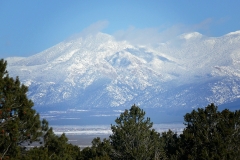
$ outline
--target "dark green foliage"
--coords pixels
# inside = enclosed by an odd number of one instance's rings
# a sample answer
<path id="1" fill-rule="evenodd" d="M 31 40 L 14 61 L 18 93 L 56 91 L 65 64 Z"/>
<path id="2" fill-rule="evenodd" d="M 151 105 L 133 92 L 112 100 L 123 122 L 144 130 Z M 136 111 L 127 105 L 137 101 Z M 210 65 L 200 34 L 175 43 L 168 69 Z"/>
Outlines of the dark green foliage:
<path id="1" fill-rule="evenodd" d="M 25 151 L 25 154 L 20 155 L 22 156 L 17 157 L 17 159 L 21 159 L 23 160 L 27 159 L 32 160 L 75 160 L 81 159 L 81 155 L 80 148 L 71 144 L 67 143 L 67 139 L 65 135 L 63 133 L 61 136 L 57 136 L 52 132 L 52 128 L 50 128 L 44 137 L 46 138 L 45 145 L 36 147 L 33 148 L 28 151 Z"/>
<path id="2" fill-rule="evenodd" d="M 163 141 L 164 147 L 163 147 L 167 157 L 169 158 L 167 159 L 177 159 L 178 152 L 180 140 L 178 135 L 170 130 L 167 132 L 163 132 L 161 135 L 161 140 Z"/>
<path id="3" fill-rule="evenodd" d="M 22 143 L 30 143 L 33 141 L 37 141 L 39 136 L 42 134 L 41 127 L 41 122 L 39 116 L 33 108 L 33 102 L 27 98 L 27 94 L 28 88 L 20 83 L 19 78 L 14 79 L 9 76 L 6 70 L 7 62 L 2 59 L 0 62 L 0 159 L 7 156 L 11 158 L 12 157 L 16 157 L 20 155 L 23 149 Z"/>
<path id="4" fill-rule="evenodd" d="M 61 160 L 74 159 L 80 159 L 80 148 L 67 143 L 68 140 L 64 134 L 59 137 L 53 133 L 52 128 L 48 129 L 48 123 L 44 118 L 41 123 L 39 115 L 33 108 L 33 102 L 27 98 L 27 94 L 28 88 L 20 83 L 19 78 L 14 79 L 9 76 L 6 70 L 7 62 L 2 59 L 0 62 L 0 159 L 23 159 L 23 160 L 27 159 L 31 160 L 32 159 L 46 160 L 51 159 Z M 35 141 L 41 143 L 41 145 L 32 149 L 28 151 L 25 146 Z"/>
<path id="5" fill-rule="evenodd" d="M 135 105 L 133 105 L 130 110 L 125 110 L 125 112 L 121 113 L 120 117 L 115 120 L 116 124 L 111 126 L 112 131 L 112 135 L 110 135 L 110 139 L 113 149 L 111 155 L 112 159 L 120 159 L 124 160 L 129 159 L 143 160 L 152 159 L 164 159 L 165 155 L 163 151 L 162 145 L 160 142 L 160 134 L 155 131 L 152 127 L 153 123 L 150 122 L 150 118 L 145 119 L 145 112 Z"/>
<path id="6" fill-rule="evenodd" d="M 125 112 L 120 114 L 120 116 L 115 120 L 116 124 L 111 126 L 112 131 L 112 135 L 110 135 L 109 140 L 105 139 L 101 142 L 100 138 L 95 138 L 92 142 L 92 147 L 84 148 L 81 152 L 81 159 L 86 160 L 107 160 L 111 159 L 118 160 L 116 159 L 125 160 L 150 160 L 167 159 L 163 147 L 164 145 L 159 133 L 156 132 L 152 127 L 153 123 L 150 122 L 150 118 L 145 119 L 145 112 L 135 105 L 133 105 L 130 110 L 125 110 Z"/>
<path id="7" fill-rule="evenodd" d="M 38 147 L 34 147 L 34 148 L 28 151 L 27 154 L 23 155 L 20 157 L 17 158 L 23 160 L 29 159 L 27 160 L 50 160 L 49 155 L 48 157 L 48 152 L 46 148 L 42 147 L 36 148 Z"/>
<path id="8" fill-rule="evenodd" d="M 201 160 L 206 159 L 220 159 L 224 160 L 233 159 L 240 159 L 240 112 L 238 111 L 232 112 L 226 109 L 221 112 L 217 111 L 217 107 L 213 104 L 206 106 L 206 109 L 200 108 L 198 110 L 194 110 L 190 113 L 187 113 L 184 117 L 186 128 L 180 136 L 181 140 L 180 148 L 181 155 L 178 159 L 197 159 Z"/>
<path id="9" fill-rule="evenodd" d="M 97 138 L 94 138 L 92 142 L 92 147 L 88 147 L 83 149 L 81 152 L 82 157 L 80 158 L 83 160 L 111 160 L 110 155 L 109 157 L 111 150 L 112 146 L 111 145 L 109 141 L 110 140 L 104 139 L 102 142 L 101 140 L 98 136 Z"/>
<path id="10" fill-rule="evenodd" d="M 67 142 L 68 140 L 64 133 L 60 136 L 55 135 L 52 130 L 52 128 L 51 127 L 45 135 L 44 138 L 44 148 L 46 148 L 48 152 L 47 151 L 48 156 L 50 159 L 63 160 L 72 159 L 76 159 L 80 158 L 80 148 L 76 146 L 71 145 L 73 144 L 68 144 Z"/>
<path id="11" fill-rule="evenodd" d="M 21 159 L 30 159 L 34 160 L 36 159 L 43 160 L 41 159 L 48 160 L 75 160 L 80 159 L 80 148 L 71 144 L 67 143 L 68 140 L 64 133 L 60 136 L 55 135 L 52 130 L 52 128 L 51 128 L 47 130 L 47 131 L 44 135 L 43 140 L 44 138 L 44 145 L 37 147 L 33 148 L 26 152 L 26 154 L 21 156 Z"/>
<path id="12" fill-rule="evenodd" d="M 198 109 L 186 114 L 184 117 L 186 127 L 182 134 L 178 135 L 170 130 L 161 134 L 152 129 L 153 124 L 148 117 L 145 120 L 145 112 L 135 105 L 123 113 L 115 120 L 116 124 L 111 126 L 112 132 L 108 139 L 101 140 L 100 138 L 93 139 L 91 147 L 84 148 L 81 152 L 79 147 L 69 144 L 67 138 L 64 133 L 60 136 L 56 136 L 53 132 L 52 128 L 48 129 L 48 123 L 45 119 L 41 122 L 38 114 L 33 108 L 33 102 L 27 98 L 28 88 L 20 83 L 19 78 L 14 79 L 9 76 L 6 70 L 7 62 L 0 59 L 0 159 L 37 160 L 108 160 L 112 159 L 117 160 L 156 160 L 160 159 L 183 160 L 190 159 L 197 160 L 216 159 L 227 160 L 231 159 L 236 160 L 240 159 L 240 110 L 232 112 L 226 109 L 221 112 L 217 110 L 218 108 L 213 104 L 206 106 L 208 107 Z M 40 145 L 29 150 L 26 150 L 25 146 L 35 141 L 39 141 Z"/>

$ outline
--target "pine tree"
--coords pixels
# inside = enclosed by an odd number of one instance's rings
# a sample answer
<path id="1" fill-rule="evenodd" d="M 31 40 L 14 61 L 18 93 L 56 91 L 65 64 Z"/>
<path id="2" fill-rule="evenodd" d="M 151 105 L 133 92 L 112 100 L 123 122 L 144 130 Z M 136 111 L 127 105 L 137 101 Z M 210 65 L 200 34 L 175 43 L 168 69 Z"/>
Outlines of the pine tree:
<path id="1" fill-rule="evenodd" d="M 178 152 L 179 147 L 180 139 L 177 133 L 172 132 L 174 131 L 168 130 L 170 131 L 161 133 L 161 139 L 163 142 L 164 146 L 164 150 L 166 153 L 166 157 L 167 155 L 168 159 L 172 159 L 174 160 L 178 159 L 177 157 L 179 150 Z"/>
<path id="2" fill-rule="evenodd" d="M 186 128 L 181 136 L 181 150 L 180 148 L 181 155 L 178 159 L 220 159 L 224 160 L 231 159 L 240 159 L 240 115 L 239 111 L 232 112 L 226 109 L 221 112 L 217 111 L 217 106 L 216 107 L 213 103 L 205 108 L 198 108 L 198 111 L 194 110 L 190 113 L 187 113 L 184 117 Z"/>
<path id="3" fill-rule="evenodd" d="M 109 140 L 105 139 L 102 142 L 101 140 L 98 136 L 97 138 L 94 138 L 92 142 L 92 146 L 91 147 L 87 147 L 82 150 L 81 153 L 81 159 L 85 160 L 85 159 L 102 160 L 111 160 L 110 156 L 111 148 L 112 148 L 110 143 Z"/>
<path id="4" fill-rule="evenodd" d="M 41 128 L 41 122 L 39 116 L 33 108 L 33 103 L 30 99 L 29 101 L 26 94 L 28 89 L 25 85 L 21 84 L 18 77 L 14 79 L 10 77 L 6 69 L 8 63 L 2 59 L 0 61 L 0 159 L 6 156 L 11 157 L 15 157 L 20 154 L 23 150 L 23 144 L 30 143 L 39 139 L 37 138 L 42 135 Z"/>
<path id="5" fill-rule="evenodd" d="M 113 159 L 125 159 L 123 160 L 132 159 L 140 160 L 155 159 L 164 159 L 165 155 L 163 151 L 162 145 L 160 142 L 160 134 L 153 129 L 152 128 L 153 124 L 150 120 L 150 118 L 145 119 L 145 112 L 135 105 L 133 105 L 130 110 L 125 110 L 125 112 L 120 114 L 120 116 L 115 120 L 116 124 L 111 126 L 112 131 L 112 135 L 110 135 L 110 141 L 112 145 L 113 149 L 111 155 Z"/>
<path id="6" fill-rule="evenodd" d="M 64 133 L 60 136 L 55 135 L 51 127 L 44 136 L 44 146 L 39 149 L 45 150 L 44 149 L 47 151 L 48 158 L 54 160 L 60 160 L 75 159 L 79 159 L 80 157 L 80 148 L 71 144 L 67 143 L 68 141 L 68 140 Z"/>

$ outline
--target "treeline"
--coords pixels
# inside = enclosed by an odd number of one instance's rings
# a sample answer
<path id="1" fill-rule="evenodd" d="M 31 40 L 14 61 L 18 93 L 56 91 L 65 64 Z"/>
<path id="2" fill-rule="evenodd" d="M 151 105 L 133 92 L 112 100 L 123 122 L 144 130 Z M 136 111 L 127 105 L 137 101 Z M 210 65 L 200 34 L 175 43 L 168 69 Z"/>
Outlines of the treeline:
<path id="1" fill-rule="evenodd" d="M 133 105 L 130 110 L 125 110 L 125 112 L 120 114 L 120 117 L 116 119 L 116 125 L 111 125 L 112 135 L 109 136 L 109 139 L 105 139 L 101 142 L 100 138 L 95 138 L 92 143 L 92 147 L 86 148 L 82 150 L 81 154 L 85 156 L 83 159 L 112 159 L 123 160 L 127 159 L 132 160 L 168 160 L 166 159 L 175 160 L 185 160 L 189 159 L 194 160 L 205 160 L 209 159 L 220 160 L 240 160 L 240 111 L 231 112 L 227 109 L 220 112 L 214 104 L 211 104 L 204 108 L 200 108 L 184 115 L 185 127 L 182 134 L 175 133 L 170 130 L 167 132 L 159 133 L 152 129 L 152 122 L 150 122 L 150 118 L 144 119 L 145 112 L 137 106 Z"/>
<path id="2" fill-rule="evenodd" d="M 196 160 L 215 159 L 227 160 L 240 159 L 240 110 L 233 112 L 226 109 L 220 112 L 215 104 L 211 104 L 204 108 L 200 108 L 184 115 L 184 120 L 185 128 L 181 134 L 174 133 L 170 129 L 168 132 L 158 133 L 152 128 L 153 124 L 149 117 L 145 118 L 145 112 L 134 104 L 129 110 L 125 110 L 115 121 L 115 125 L 111 125 L 112 133 L 109 138 L 101 140 L 99 137 L 93 139 L 91 147 L 81 149 L 77 146 L 68 143 L 67 137 L 63 134 L 60 136 L 55 135 L 51 127 L 49 128 L 47 120 L 43 119 L 41 122 L 39 114 L 33 108 L 33 102 L 27 98 L 28 88 L 19 82 L 18 77 L 14 79 L 8 75 L 6 68 L 7 62 L 2 59 L 0 62 L 0 160 L 7 160 L 5 159 L 18 160 L 85 160 L 149 160 L 181 160 L 192 159 Z M 25 146 L 37 144 L 34 148 L 29 149 Z"/>

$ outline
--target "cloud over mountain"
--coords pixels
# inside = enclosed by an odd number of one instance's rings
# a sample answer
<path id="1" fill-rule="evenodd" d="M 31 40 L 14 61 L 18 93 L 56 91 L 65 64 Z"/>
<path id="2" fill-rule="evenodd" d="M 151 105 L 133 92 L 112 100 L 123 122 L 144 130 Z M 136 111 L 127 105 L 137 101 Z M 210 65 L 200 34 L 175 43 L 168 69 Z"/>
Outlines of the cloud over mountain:
<path id="1" fill-rule="evenodd" d="M 151 45 L 141 46 L 137 45 L 129 41 L 125 41 L 104 33 L 98 32 L 97 33 L 78 37 L 60 43 L 44 51 L 30 57 L 22 58 L 11 57 L 7 59 L 8 63 L 8 69 L 11 76 L 19 76 L 21 81 L 25 84 L 29 86 L 29 97 L 34 101 L 36 106 L 40 107 L 69 106 L 79 108 L 96 108 L 130 106 L 135 102 L 143 107 L 181 108 L 202 107 L 209 103 L 224 104 L 238 100 L 240 96 L 240 62 L 240 36 L 239 32 L 230 33 L 221 37 L 208 37 L 196 32 L 191 32 L 179 35 L 163 43 L 159 43 L 152 48 Z M 106 22 L 99 26 L 106 25 Z"/>

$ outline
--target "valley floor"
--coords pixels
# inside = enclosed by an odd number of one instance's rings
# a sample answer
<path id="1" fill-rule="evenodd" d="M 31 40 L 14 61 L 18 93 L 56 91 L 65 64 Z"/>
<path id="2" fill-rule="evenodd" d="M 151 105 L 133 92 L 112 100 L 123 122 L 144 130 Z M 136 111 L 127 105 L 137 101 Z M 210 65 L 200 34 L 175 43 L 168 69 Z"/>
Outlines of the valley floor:
<path id="1" fill-rule="evenodd" d="M 111 135 L 111 125 L 55 125 L 57 126 L 52 126 L 55 134 L 60 135 L 63 133 L 65 133 L 69 141 L 69 143 L 79 146 L 80 148 L 84 148 L 90 146 L 93 139 L 99 137 L 102 139 L 107 138 Z M 177 132 L 179 134 L 183 132 L 184 126 L 182 123 L 166 123 L 162 124 L 154 124 L 153 127 L 156 131 L 160 133 L 166 131 L 168 131 L 170 128 L 173 132 Z"/>

